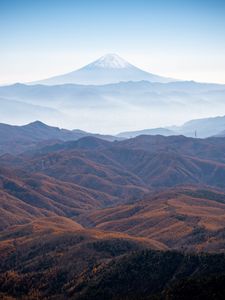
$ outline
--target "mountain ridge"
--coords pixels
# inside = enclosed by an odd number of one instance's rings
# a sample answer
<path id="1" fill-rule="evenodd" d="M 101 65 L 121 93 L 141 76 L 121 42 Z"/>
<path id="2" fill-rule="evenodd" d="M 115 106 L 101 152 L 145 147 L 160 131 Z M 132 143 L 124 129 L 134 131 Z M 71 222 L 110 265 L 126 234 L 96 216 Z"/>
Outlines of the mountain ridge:
<path id="1" fill-rule="evenodd" d="M 5 154 L 7 153 L 16 154 L 20 153 L 24 151 L 28 151 L 38 146 L 43 147 L 45 142 L 49 144 L 54 144 L 61 141 L 75 141 L 83 137 L 89 136 L 94 137 L 108 141 L 120 140 L 120 138 L 109 135 L 104 135 L 91 133 L 83 131 L 78 129 L 70 130 L 48 125 L 40 121 L 35 121 L 22 126 L 16 125 L 11 125 L 0 123 L 0 154 Z"/>
<path id="2" fill-rule="evenodd" d="M 179 135 L 183 135 L 188 137 L 192 137 L 207 138 L 213 136 L 223 137 L 225 130 L 225 116 L 215 116 L 217 117 L 212 117 L 197 119 L 190 120 L 179 126 L 172 126 L 157 128 L 153 128 L 145 129 L 134 131 L 127 131 L 117 134 L 118 137 L 127 138 L 131 138 L 135 137 L 139 135 L 161 135 L 166 136 Z"/>

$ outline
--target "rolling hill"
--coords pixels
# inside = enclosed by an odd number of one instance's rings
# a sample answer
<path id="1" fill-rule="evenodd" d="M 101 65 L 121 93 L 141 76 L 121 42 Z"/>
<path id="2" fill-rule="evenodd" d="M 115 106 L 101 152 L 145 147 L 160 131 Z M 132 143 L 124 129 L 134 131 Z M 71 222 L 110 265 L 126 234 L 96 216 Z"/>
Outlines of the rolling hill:
<path id="1" fill-rule="evenodd" d="M 102 209 L 101 212 L 94 211 L 79 217 L 78 219 L 81 224 L 101 230 L 107 230 L 126 233 L 134 236 L 150 238 L 162 243 L 171 249 L 178 249 L 184 251 L 193 251 L 224 252 L 225 248 L 224 238 L 225 230 L 225 224 L 224 220 L 225 212 L 225 195 L 223 191 L 212 189 L 208 187 L 195 187 L 188 186 L 175 189 L 166 189 L 161 192 L 150 194 L 140 201 L 111 208 Z"/>
<path id="2" fill-rule="evenodd" d="M 71 218 L 77 216 L 83 211 L 87 211 L 103 207 L 112 206 L 123 202 L 128 199 L 136 199 L 141 197 L 150 190 L 140 185 L 129 185 L 125 182 L 121 184 L 111 183 L 106 181 L 100 182 L 97 188 L 92 187 L 86 183 L 74 183 L 69 180 L 58 180 L 53 176 L 48 176 L 38 173 L 31 174 L 20 170 L 8 169 L 1 169 L 0 176 L 0 184 L 1 204 L 0 202 L 1 215 L 0 228 L 1 230 L 11 225 L 27 223 L 36 218 L 47 216 L 62 216 Z M 93 180 L 87 176 L 87 181 Z"/>

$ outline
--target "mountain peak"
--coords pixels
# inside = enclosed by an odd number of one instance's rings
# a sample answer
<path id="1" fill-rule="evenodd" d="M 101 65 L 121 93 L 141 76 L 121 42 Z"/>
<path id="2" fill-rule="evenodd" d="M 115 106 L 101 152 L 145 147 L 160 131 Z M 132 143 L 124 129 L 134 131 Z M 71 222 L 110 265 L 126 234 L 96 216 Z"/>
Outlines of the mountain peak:
<path id="1" fill-rule="evenodd" d="M 109 53 L 101 57 L 97 60 L 87 66 L 87 67 L 92 68 L 97 68 L 114 69 L 122 69 L 132 66 L 129 63 L 118 55 L 113 53 Z"/>
<path id="2" fill-rule="evenodd" d="M 51 127 L 42 122 L 38 120 L 35 121 L 23 126 L 24 127 L 42 128 Z"/>

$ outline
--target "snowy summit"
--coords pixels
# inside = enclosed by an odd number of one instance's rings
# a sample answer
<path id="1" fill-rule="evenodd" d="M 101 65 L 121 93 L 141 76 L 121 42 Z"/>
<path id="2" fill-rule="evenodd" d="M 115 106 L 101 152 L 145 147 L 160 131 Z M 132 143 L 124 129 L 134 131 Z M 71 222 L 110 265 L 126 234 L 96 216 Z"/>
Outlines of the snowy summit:
<path id="1" fill-rule="evenodd" d="M 88 67 L 107 68 L 118 69 L 127 68 L 131 66 L 128 62 L 116 54 L 107 54 L 101 57 L 97 60 L 87 66 Z"/>

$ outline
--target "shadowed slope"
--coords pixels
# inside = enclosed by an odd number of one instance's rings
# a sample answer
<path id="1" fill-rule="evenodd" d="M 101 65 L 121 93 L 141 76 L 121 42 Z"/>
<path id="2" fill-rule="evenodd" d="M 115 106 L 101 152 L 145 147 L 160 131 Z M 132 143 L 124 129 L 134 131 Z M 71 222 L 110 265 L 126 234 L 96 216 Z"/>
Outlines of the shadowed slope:
<path id="1" fill-rule="evenodd" d="M 164 245 L 149 239 L 133 238 L 125 234 L 109 233 L 93 230 L 87 230 L 75 222 L 63 217 L 55 217 L 51 218 L 40 218 L 28 224 L 11 227 L 6 231 L 0 233 L 0 258 L 1 262 L 0 273 L 0 293 L 14 297 L 17 299 L 27 296 L 27 299 L 36 299 L 37 296 L 42 299 L 45 297 L 53 296 L 57 299 L 66 299 L 70 298 L 68 294 L 68 285 L 82 280 L 84 272 L 94 270 L 96 265 L 107 262 L 114 257 L 118 257 L 130 252 L 150 247 L 154 249 L 167 249 Z"/>

